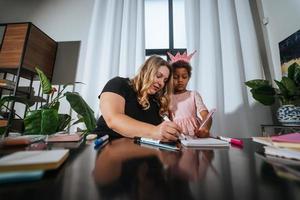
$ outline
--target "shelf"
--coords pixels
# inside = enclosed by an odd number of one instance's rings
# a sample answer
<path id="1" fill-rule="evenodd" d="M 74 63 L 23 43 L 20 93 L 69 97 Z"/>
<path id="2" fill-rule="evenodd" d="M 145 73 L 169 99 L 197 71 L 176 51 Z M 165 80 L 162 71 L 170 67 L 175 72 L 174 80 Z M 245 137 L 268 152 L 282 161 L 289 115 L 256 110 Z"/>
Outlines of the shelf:
<path id="1" fill-rule="evenodd" d="M 2 119 L 0 119 L 0 127 L 6 127 L 8 123 L 8 120 Z"/>

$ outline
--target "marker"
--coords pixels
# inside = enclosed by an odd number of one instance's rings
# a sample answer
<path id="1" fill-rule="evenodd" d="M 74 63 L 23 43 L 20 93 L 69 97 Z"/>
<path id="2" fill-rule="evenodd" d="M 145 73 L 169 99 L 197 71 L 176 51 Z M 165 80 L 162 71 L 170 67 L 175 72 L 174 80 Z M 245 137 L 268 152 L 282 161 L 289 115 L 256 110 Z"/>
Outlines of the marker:
<path id="1" fill-rule="evenodd" d="M 165 149 L 169 150 L 173 150 L 177 151 L 181 149 L 177 147 L 177 146 L 164 143 L 159 140 L 149 139 L 150 138 L 135 137 L 134 139 L 136 143 L 146 144 L 155 146 Z"/>
<path id="2" fill-rule="evenodd" d="M 243 141 L 238 139 L 230 138 L 229 137 L 217 136 L 218 139 L 229 142 L 229 143 L 239 146 L 243 146 Z"/>
<path id="3" fill-rule="evenodd" d="M 107 140 L 108 140 L 109 136 L 107 135 L 105 135 L 99 138 L 94 141 L 95 147 L 96 148 L 100 146 Z"/>

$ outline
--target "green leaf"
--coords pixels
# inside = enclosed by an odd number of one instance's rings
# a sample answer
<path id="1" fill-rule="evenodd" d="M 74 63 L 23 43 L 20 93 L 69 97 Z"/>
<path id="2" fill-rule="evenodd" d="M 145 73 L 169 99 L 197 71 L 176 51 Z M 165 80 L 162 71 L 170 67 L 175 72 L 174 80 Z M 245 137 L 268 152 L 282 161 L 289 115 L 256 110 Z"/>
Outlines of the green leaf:
<path id="1" fill-rule="evenodd" d="M 57 101 L 49 107 L 52 109 L 54 109 L 58 111 L 59 109 L 60 103 L 61 102 Z"/>
<path id="2" fill-rule="evenodd" d="M 277 85 L 279 89 L 279 93 L 284 97 L 282 98 L 288 98 L 289 94 L 289 91 L 288 90 L 283 83 L 276 80 L 274 80 Z"/>
<path id="3" fill-rule="evenodd" d="M 42 119 L 41 120 L 41 133 L 44 134 L 51 134 L 56 132 L 58 125 L 59 118 L 58 115 L 58 111 L 55 109 L 43 109 L 41 115 Z"/>
<path id="4" fill-rule="evenodd" d="M 296 65 L 293 79 L 297 86 L 300 87 L 300 66 L 296 63 L 295 62 L 295 67 Z"/>
<path id="5" fill-rule="evenodd" d="M 25 130 L 25 134 L 40 134 L 41 132 L 41 120 L 42 114 L 41 110 L 36 110 L 32 111 L 28 111 L 26 114 L 26 117 L 24 119 Z"/>
<path id="6" fill-rule="evenodd" d="M 66 92 L 65 94 L 66 98 L 70 104 L 73 110 L 84 118 L 84 122 L 88 131 L 91 132 L 96 126 L 96 120 L 94 116 L 94 112 L 79 94 L 75 92 Z"/>
<path id="7" fill-rule="evenodd" d="M 58 114 L 58 125 L 57 132 L 59 131 L 63 131 L 69 124 L 71 120 L 71 116 L 67 114 Z"/>
<path id="8" fill-rule="evenodd" d="M 252 80 L 245 82 L 246 85 L 251 88 L 258 88 L 264 86 L 270 86 L 270 85 L 269 81 L 260 79 L 255 79 L 253 80 Z"/>
<path id="9" fill-rule="evenodd" d="M 282 77 L 281 83 L 283 84 L 288 91 L 289 96 L 290 95 L 292 95 L 296 94 L 297 88 L 294 81 L 291 79 L 287 77 Z"/>
<path id="10" fill-rule="evenodd" d="M 288 67 L 288 76 L 287 74 L 288 78 L 289 78 L 293 80 L 294 80 L 295 70 L 297 66 L 298 65 L 294 65 L 297 63 L 294 63 Z"/>
<path id="11" fill-rule="evenodd" d="M 251 89 L 250 91 L 252 94 L 254 99 L 261 103 L 265 105 L 272 105 L 275 101 L 275 89 L 270 86 L 261 86 L 263 87 L 255 88 Z"/>
<path id="12" fill-rule="evenodd" d="M 45 94 L 50 94 L 52 90 L 52 86 L 50 82 L 44 73 L 40 69 L 36 67 L 35 70 L 37 71 L 42 87 L 42 93 Z"/>

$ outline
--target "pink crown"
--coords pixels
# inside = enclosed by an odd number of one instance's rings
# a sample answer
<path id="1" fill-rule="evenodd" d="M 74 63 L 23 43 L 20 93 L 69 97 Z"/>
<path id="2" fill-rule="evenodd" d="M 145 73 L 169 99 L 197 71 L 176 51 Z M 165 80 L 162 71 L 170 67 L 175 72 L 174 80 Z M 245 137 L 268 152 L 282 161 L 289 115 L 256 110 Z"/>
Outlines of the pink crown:
<path id="1" fill-rule="evenodd" d="M 177 52 L 177 53 L 174 57 L 171 53 L 167 52 L 167 53 L 169 56 L 171 60 L 170 62 L 171 64 L 176 62 L 180 60 L 189 63 L 192 57 L 196 52 L 196 49 L 194 52 L 189 55 L 188 56 L 186 50 L 181 56 L 180 52 Z"/>

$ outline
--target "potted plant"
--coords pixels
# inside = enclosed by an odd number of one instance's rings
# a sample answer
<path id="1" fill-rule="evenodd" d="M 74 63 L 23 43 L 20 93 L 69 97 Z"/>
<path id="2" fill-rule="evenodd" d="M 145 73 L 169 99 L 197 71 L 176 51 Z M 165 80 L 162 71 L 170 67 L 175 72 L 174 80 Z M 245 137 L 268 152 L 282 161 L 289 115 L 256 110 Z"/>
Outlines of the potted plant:
<path id="1" fill-rule="evenodd" d="M 300 67 L 297 63 L 293 63 L 288 69 L 287 77 L 282 77 L 281 81 L 274 80 L 278 88 L 274 88 L 270 82 L 262 79 L 258 79 L 252 80 L 245 82 L 246 85 L 251 88 L 250 92 L 251 92 L 254 99 L 261 103 L 265 105 L 270 105 L 274 104 L 277 99 L 281 105 L 277 111 L 277 117 L 279 122 L 285 125 L 300 125 L 300 106 L 299 108 L 300 102 Z"/>
<path id="2" fill-rule="evenodd" d="M 50 101 L 42 106 L 36 110 L 31 110 L 30 108 L 34 103 L 29 100 L 22 97 L 18 97 L 12 96 L 3 97 L 0 101 L 0 107 L 5 106 L 5 103 L 10 102 L 17 102 L 25 104 L 28 108 L 24 120 L 24 125 L 25 127 L 24 134 L 52 134 L 60 131 L 64 131 L 71 122 L 71 116 L 67 114 L 59 114 L 60 100 L 65 97 L 69 103 L 71 107 L 77 114 L 78 120 L 72 124 L 76 124 L 82 122 L 86 125 L 86 130 L 83 130 L 84 133 L 90 132 L 95 128 L 96 124 L 96 120 L 93 111 L 79 94 L 75 92 L 64 92 L 67 86 L 73 84 L 68 84 L 64 85 L 62 90 L 58 92 L 56 96 L 54 95 L 57 91 L 55 87 L 52 86 L 50 82 L 42 71 L 37 68 L 35 68 L 38 74 L 39 78 L 41 82 L 42 89 L 42 93 L 50 95 Z M 8 124 L 7 128 L 9 128 L 11 123 Z"/>

